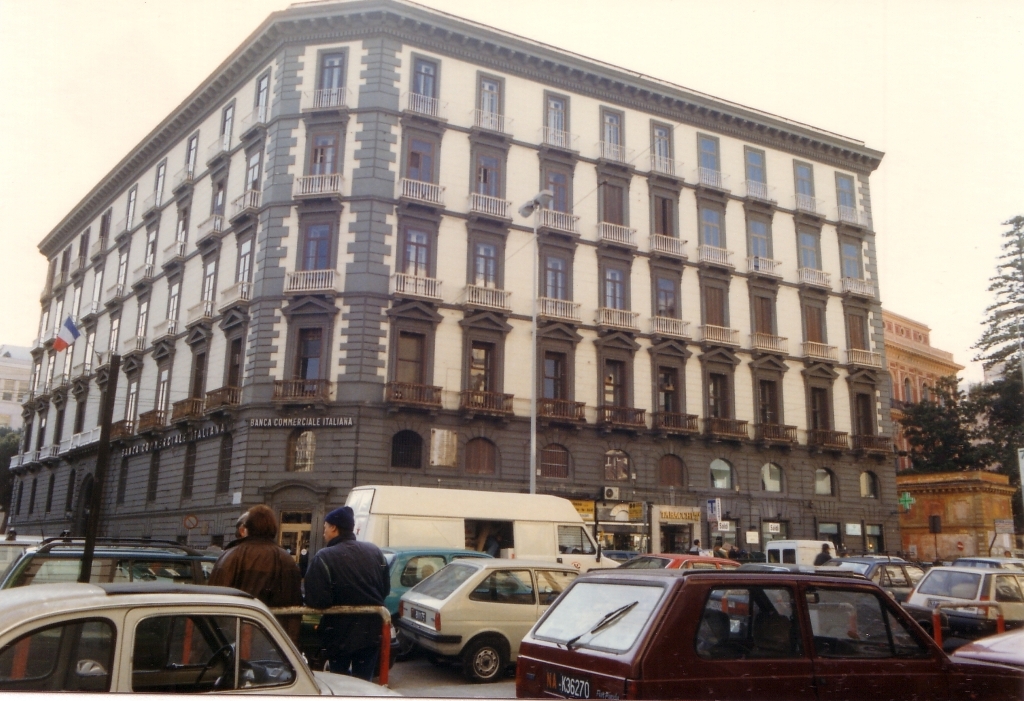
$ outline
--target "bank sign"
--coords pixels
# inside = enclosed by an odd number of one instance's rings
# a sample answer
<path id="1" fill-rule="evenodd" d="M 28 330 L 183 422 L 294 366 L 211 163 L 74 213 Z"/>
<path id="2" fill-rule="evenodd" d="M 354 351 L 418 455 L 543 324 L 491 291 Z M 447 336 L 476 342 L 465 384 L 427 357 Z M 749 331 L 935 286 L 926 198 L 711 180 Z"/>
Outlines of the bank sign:
<path id="1" fill-rule="evenodd" d="M 352 427 L 354 423 L 353 417 L 295 417 L 291 418 L 249 418 L 249 428 L 307 428 Z"/>

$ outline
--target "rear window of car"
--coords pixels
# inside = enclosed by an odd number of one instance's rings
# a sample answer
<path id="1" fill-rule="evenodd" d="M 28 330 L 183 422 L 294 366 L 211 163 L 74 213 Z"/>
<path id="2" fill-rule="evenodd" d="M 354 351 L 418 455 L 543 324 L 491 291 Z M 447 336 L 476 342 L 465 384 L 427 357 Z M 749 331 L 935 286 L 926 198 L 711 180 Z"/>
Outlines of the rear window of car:
<path id="1" fill-rule="evenodd" d="M 662 569 L 667 567 L 670 562 L 669 558 L 647 557 L 637 557 L 621 565 L 619 569 Z"/>
<path id="2" fill-rule="evenodd" d="M 843 561 L 837 562 L 833 561 L 825 564 L 825 566 L 838 568 L 843 570 L 852 571 L 861 574 L 866 575 L 872 565 L 865 563 Z"/>
<path id="3" fill-rule="evenodd" d="M 33 556 L 24 568 L 20 571 L 11 586 L 15 587 L 51 583 L 75 583 L 78 579 L 81 562 L 79 558 L 54 558 L 42 556 Z M 110 558 L 95 558 L 93 564 L 90 579 L 90 583 L 109 583 L 113 581 L 115 569 L 115 561 Z"/>
<path id="4" fill-rule="evenodd" d="M 540 623 L 534 633 L 535 637 L 571 647 L 584 647 L 623 653 L 634 645 L 664 595 L 664 587 L 657 585 L 626 584 L 593 582 L 579 582 L 574 585 Z"/>
<path id="5" fill-rule="evenodd" d="M 925 576 L 918 589 L 918 593 L 922 594 L 943 596 L 964 599 L 975 599 L 982 575 L 978 574 L 954 571 L 932 570 Z"/>
<path id="6" fill-rule="evenodd" d="M 477 572 L 478 568 L 463 564 L 454 563 L 447 566 L 421 582 L 412 589 L 414 592 L 440 600 L 445 599 Z"/>

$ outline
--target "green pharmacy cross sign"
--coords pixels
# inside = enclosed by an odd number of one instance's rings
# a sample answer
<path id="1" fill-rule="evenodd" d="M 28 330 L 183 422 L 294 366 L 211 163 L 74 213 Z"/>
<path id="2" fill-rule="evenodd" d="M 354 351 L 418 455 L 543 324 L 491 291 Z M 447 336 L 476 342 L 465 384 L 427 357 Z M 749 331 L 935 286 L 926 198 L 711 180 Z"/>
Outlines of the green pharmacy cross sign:
<path id="1" fill-rule="evenodd" d="M 898 502 L 903 508 L 905 512 L 909 512 L 911 507 L 916 501 L 911 495 L 910 493 L 905 491 L 899 498 Z"/>

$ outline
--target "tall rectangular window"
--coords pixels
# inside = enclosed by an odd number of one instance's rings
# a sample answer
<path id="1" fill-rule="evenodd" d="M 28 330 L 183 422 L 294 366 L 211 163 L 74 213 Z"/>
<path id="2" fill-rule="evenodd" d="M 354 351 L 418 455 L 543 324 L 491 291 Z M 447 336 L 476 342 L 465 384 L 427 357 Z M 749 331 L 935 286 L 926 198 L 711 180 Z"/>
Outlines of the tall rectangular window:
<path id="1" fill-rule="evenodd" d="M 566 377 L 567 360 L 564 353 L 545 352 L 543 360 L 543 399 L 566 399 L 568 395 Z"/>
<path id="2" fill-rule="evenodd" d="M 774 300 L 768 297 L 755 296 L 753 301 L 755 332 L 763 334 L 774 334 Z"/>
<path id="3" fill-rule="evenodd" d="M 180 281 L 176 280 L 169 285 L 167 313 L 166 318 L 173 321 L 177 320 L 179 311 L 181 286 Z"/>
<path id="4" fill-rule="evenodd" d="M 436 87 L 437 66 L 434 62 L 422 59 L 416 59 L 414 63 L 414 71 L 412 91 L 415 94 L 431 98 L 436 98 Z"/>
<path id="5" fill-rule="evenodd" d="M 668 413 L 680 413 L 680 407 L 678 370 L 673 367 L 658 367 L 658 402 L 657 407 L 658 411 Z"/>
<path id="6" fill-rule="evenodd" d="M 313 136 L 310 155 L 309 175 L 330 175 L 338 172 L 338 134 L 318 134 Z"/>
<path id="7" fill-rule="evenodd" d="M 797 194 L 809 197 L 814 197 L 813 169 L 811 165 L 806 163 L 796 162 L 794 166 L 796 190 Z"/>
<path id="8" fill-rule="evenodd" d="M 211 202 L 211 214 L 218 215 L 222 215 L 225 213 L 226 199 L 226 182 L 219 181 L 214 184 L 213 196 Z"/>
<path id="9" fill-rule="evenodd" d="M 133 224 L 137 195 L 137 185 L 129 191 L 126 209 L 126 229 L 131 229 Z"/>
<path id="10" fill-rule="evenodd" d="M 233 125 L 233 119 L 234 105 L 230 104 L 223 109 L 220 131 L 222 138 L 222 143 L 225 149 L 230 146 L 231 137 Z"/>
<path id="11" fill-rule="evenodd" d="M 546 102 L 546 112 L 545 116 L 547 128 L 555 134 L 560 134 L 567 131 L 567 118 L 566 120 L 567 107 L 566 100 L 560 97 L 548 96 Z"/>
<path id="12" fill-rule="evenodd" d="M 756 149 L 745 148 L 745 174 L 746 180 L 756 183 L 763 184 L 767 182 L 766 176 L 765 153 Z"/>
<path id="13" fill-rule="evenodd" d="M 674 212 L 675 210 L 674 201 L 670 198 L 655 195 L 653 199 L 654 203 L 654 233 L 666 236 L 675 236 L 675 219 Z"/>
<path id="14" fill-rule="evenodd" d="M 708 207 L 702 207 L 700 211 L 701 225 L 700 233 L 702 245 L 710 246 L 718 248 L 723 248 L 723 240 L 721 227 L 722 221 L 722 216 L 720 211 L 716 209 Z"/>
<path id="15" fill-rule="evenodd" d="M 626 399 L 625 392 L 625 380 L 626 368 L 624 362 L 616 360 L 605 360 L 604 369 L 603 406 L 625 406 Z"/>
<path id="16" fill-rule="evenodd" d="M 434 182 L 435 144 L 429 140 L 410 138 L 407 162 L 406 177 L 412 180 L 424 182 Z"/>
<path id="17" fill-rule="evenodd" d="M 213 301 L 215 297 L 215 285 L 217 262 L 217 258 L 211 258 L 205 262 L 204 267 L 202 289 L 202 295 L 201 299 L 204 301 Z"/>
<path id="18" fill-rule="evenodd" d="M 249 191 L 260 191 L 261 154 L 262 156 L 262 150 L 257 150 L 249 155 L 247 163 L 246 180 L 245 189 Z"/>
<path id="19" fill-rule="evenodd" d="M 330 268 L 331 239 L 331 225 L 324 223 L 306 225 L 302 262 L 302 270 L 324 270 Z"/>
<path id="20" fill-rule="evenodd" d="M 841 254 L 842 276 L 848 278 L 862 279 L 863 275 L 861 261 L 861 247 L 859 242 L 846 241 L 842 241 L 840 246 Z"/>
<path id="21" fill-rule="evenodd" d="M 429 262 L 430 246 L 429 235 L 424 231 L 408 228 L 405 232 L 404 262 L 403 271 L 406 275 L 418 277 L 429 277 Z"/>
<path id="22" fill-rule="evenodd" d="M 625 290 L 625 280 L 626 274 L 624 270 L 617 268 L 609 267 L 604 270 L 604 283 L 603 306 L 610 309 L 626 309 Z"/>
<path id="23" fill-rule="evenodd" d="M 842 174 L 836 174 L 837 194 L 838 205 L 848 209 L 847 214 L 856 210 L 856 197 L 854 180 L 851 176 Z"/>
<path id="24" fill-rule="evenodd" d="M 855 427 L 858 435 L 865 436 L 874 435 L 874 401 L 872 395 L 865 393 L 857 393 L 855 396 Z"/>
<path id="25" fill-rule="evenodd" d="M 93 314 L 97 310 L 97 306 L 100 300 L 102 295 L 103 273 L 103 269 L 97 269 L 95 275 L 91 298 L 93 305 Z"/>
<path id="26" fill-rule="evenodd" d="M 469 375 L 469 389 L 473 391 L 488 392 L 494 391 L 493 372 L 493 364 L 494 348 L 492 344 L 473 342 L 471 348 Z"/>
<path id="27" fill-rule="evenodd" d="M 101 216 L 100 221 L 100 226 L 99 235 L 102 240 L 106 240 L 108 238 L 112 221 L 112 208 L 108 208 Z"/>
<path id="28" fill-rule="evenodd" d="M 405 332 L 400 332 L 397 345 L 396 381 L 403 383 L 416 384 L 424 384 L 425 376 L 425 339 L 424 335 Z"/>
<path id="29" fill-rule="evenodd" d="M 227 375 L 227 386 L 237 388 L 241 386 L 242 376 L 243 350 L 243 339 L 239 336 L 230 341 L 229 345 Z"/>
<path id="30" fill-rule="evenodd" d="M 805 323 L 806 341 L 816 343 L 824 343 L 825 334 L 824 317 L 824 309 L 815 305 L 805 304 L 803 308 Z"/>
<path id="31" fill-rule="evenodd" d="M 241 283 L 251 281 L 253 237 L 248 237 L 240 242 L 238 248 L 238 257 L 236 267 L 236 282 Z"/>
<path id="32" fill-rule="evenodd" d="M 623 203 L 625 191 L 623 187 L 606 183 L 601 184 L 602 204 L 602 222 L 619 225 L 624 225 L 624 210 Z"/>
<path id="33" fill-rule="evenodd" d="M 182 488 L 181 497 L 184 499 L 191 498 L 193 494 L 193 489 L 196 459 L 196 443 L 190 443 L 186 445 L 183 471 Z"/>
<path id="34" fill-rule="evenodd" d="M 321 379 L 321 359 L 323 347 L 323 332 L 321 328 L 308 328 L 299 330 L 297 344 L 295 375 L 296 379 L 311 380 Z"/>
<path id="35" fill-rule="evenodd" d="M 126 285 L 128 268 L 128 249 L 124 247 L 119 250 L 118 256 L 117 285 L 121 286 Z"/>
<path id="36" fill-rule="evenodd" d="M 712 286 L 705 286 L 702 288 L 704 307 L 704 321 L 706 325 L 722 327 L 726 327 L 726 307 L 725 290 L 721 288 Z"/>
<path id="37" fill-rule="evenodd" d="M 175 241 L 180 244 L 187 241 L 188 229 L 189 211 L 189 207 L 180 207 L 178 213 L 175 234 Z"/>
<path id="38" fill-rule="evenodd" d="M 124 420 L 131 421 L 135 420 L 138 398 L 138 379 L 129 380 L 127 390 L 125 407 Z"/>
<path id="39" fill-rule="evenodd" d="M 190 179 L 195 176 L 195 170 L 197 159 L 199 134 L 195 134 L 190 137 L 187 144 L 185 165 L 187 177 Z"/>
<path id="40" fill-rule="evenodd" d="M 87 227 L 81 235 L 79 239 L 78 257 L 83 260 L 87 258 L 90 241 L 91 228 Z"/>
<path id="41" fill-rule="evenodd" d="M 157 168 L 154 187 L 154 192 L 155 196 L 154 201 L 158 207 L 162 201 L 162 196 L 166 175 L 166 161 L 160 163 Z"/>
<path id="42" fill-rule="evenodd" d="M 868 350 L 868 343 L 865 317 L 858 314 L 849 314 L 846 316 L 849 338 L 850 348 L 860 350 Z"/>
<path id="43" fill-rule="evenodd" d="M 322 55 L 321 67 L 320 90 L 337 90 L 343 88 L 345 83 L 344 66 L 345 57 L 343 53 L 332 53 Z"/>
<path id="44" fill-rule="evenodd" d="M 728 376 L 718 373 L 710 373 L 708 383 L 708 402 L 709 416 L 713 418 L 730 418 L 730 411 L 728 393 Z"/>
<path id="45" fill-rule="evenodd" d="M 84 430 L 85 420 L 85 416 L 87 405 L 86 397 L 83 394 L 76 402 L 73 423 L 73 434 L 81 434 Z"/>
<path id="46" fill-rule="evenodd" d="M 154 502 L 157 497 L 157 493 L 160 465 L 160 451 L 152 451 L 150 458 L 150 466 L 147 483 L 146 502 Z"/>
<path id="47" fill-rule="evenodd" d="M 119 337 L 120 317 L 115 317 L 110 319 L 110 327 L 108 339 L 108 353 L 116 353 L 117 351 Z"/>
<path id="48" fill-rule="evenodd" d="M 778 410 L 779 404 L 778 389 L 778 385 L 776 381 L 761 379 L 758 383 L 758 419 L 761 424 L 776 425 L 779 423 L 779 414 Z"/>
<path id="49" fill-rule="evenodd" d="M 480 287 L 497 288 L 497 248 L 493 243 L 477 242 L 474 247 L 474 285 Z"/>
<path id="50" fill-rule="evenodd" d="M 81 285 L 74 287 L 72 302 L 71 313 L 76 320 L 79 318 L 82 292 Z"/>
<path id="51" fill-rule="evenodd" d="M 565 170 L 549 167 L 545 170 L 545 188 L 552 192 L 553 198 L 550 207 L 554 211 L 570 213 L 569 190 L 569 173 Z"/>
<path id="52" fill-rule="evenodd" d="M 85 352 L 83 362 L 87 365 L 85 366 L 91 369 L 94 358 L 96 331 L 92 330 L 87 333 L 86 337 Z"/>
<path id="53" fill-rule="evenodd" d="M 831 430 L 831 416 L 828 393 L 827 389 L 820 387 L 812 387 L 810 390 L 810 402 L 811 406 L 810 427 L 813 430 Z"/>
<path id="54" fill-rule="evenodd" d="M 153 228 L 148 231 L 147 234 L 146 244 L 144 254 L 144 262 L 146 266 L 151 266 L 155 264 L 157 249 L 157 229 Z"/>
<path id="55" fill-rule="evenodd" d="M 749 255 L 761 258 L 771 258 L 770 236 L 767 223 L 759 219 L 747 219 Z"/>
<path id="56" fill-rule="evenodd" d="M 267 107 L 269 99 L 269 88 L 270 74 L 265 74 L 259 78 L 255 94 L 255 105 L 260 121 L 266 120 L 267 116 Z"/>
<path id="57" fill-rule="evenodd" d="M 679 318 L 679 312 L 677 282 L 673 278 L 662 276 L 658 276 L 656 280 L 656 316 L 674 318 Z"/>
<path id="58" fill-rule="evenodd" d="M 800 231 L 798 235 L 800 263 L 800 267 L 817 270 L 821 270 L 821 265 L 819 253 L 819 239 L 817 234 L 809 231 Z"/>
<path id="59" fill-rule="evenodd" d="M 476 163 L 476 176 L 475 191 L 479 194 L 496 198 L 501 196 L 500 181 L 501 172 L 499 159 L 491 154 L 478 153 Z"/>
<path id="60" fill-rule="evenodd" d="M 480 78 L 480 100 L 479 109 L 483 118 L 491 117 L 492 118 L 500 113 L 501 109 L 500 104 L 500 85 L 499 81 L 489 78 Z M 481 126 L 494 129 L 487 122 Z"/>
<path id="61" fill-rule="evenodd" d="M 166 411 L 169 405 L 170 383 L 170 367 L 166 365 L 159 368 L 157 381 L 155 409 L 159 411 Z"/>
<path id="62" fill-rule="evenodd" d="M 544 259 L 544 296 L 553 299 L 568 299 L 568 261 L 564 258 L 548 254 Z"/>
<path id="63" fill-rule="evenodd" d="M 669 128 L 664 126 L 655 126 L 652 133 L 653 142 L 652 145 L 652 151 L 654 155 L 659 161 L 666 162 L 672 159 L 671 136 L 671 132 Z M 666 168 L 657 168 L 665 172 Z"/>
<path id="64" fill-rule="evenodd" d="M 191 398 L 202 398 L 205 394 L 207 366 L 207 354 L 204 352 L 194 354 L 193 358 L 192 379 L 190 391 Z"/>
<path id="65" fill-rule="evenodd" d="M 147 298 L 139 302 L 138 307 L 137 319 L 136 336 L 139 337 L 145 337 L 148 323 L 149 301 Z"/>
<path id="66" fill-rule="evenodd" d="M 702 135 L 698 135 L 699 167 L 714 172 L 720 171 L 719 145 L 718 139 Z"/>
<path id="67" fill-rule="evenodd" d="M 610 112 L 602 112 L 602 137 L 605 144 L 611 146 L 616 147 L 621 146 L 623 142 L 622 135 L 622 117 L 618 114 Z"/>

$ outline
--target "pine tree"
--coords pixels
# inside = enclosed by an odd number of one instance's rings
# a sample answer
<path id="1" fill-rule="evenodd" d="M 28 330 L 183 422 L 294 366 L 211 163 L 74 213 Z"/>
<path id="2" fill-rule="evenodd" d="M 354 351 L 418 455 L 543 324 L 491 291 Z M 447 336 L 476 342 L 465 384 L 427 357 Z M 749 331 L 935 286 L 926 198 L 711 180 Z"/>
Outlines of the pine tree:
<path id="1" fill-rule="evenodd" d="M 984 467 L 990 451 L 974 442 L 973 437 L 975 403 L 968 402 L 963 392 L 958 389 L 958 379 L 954 376 L 939 379 L 933 388 L 931 399 L 906 405 L 900 423 L 910 447 L 910 456 L 913 471 L 924 472 L 938 472 L 976 470 Z"/>
<path id="2" fill-rule="evenodd" d="M 1005 361 L 1018 351 L 1018 332 L 1024 332 L 1024 328 L 1018 329 L 1018 324 L 1024 324 L 1024 216 L 1018 216 L 1002 224 L 1012 228 L 1002 234 L 1004 240 L 995 275 L 990 280 L 988 291 L 995 294 L 996 301 L 986 308 L 986 322 L 987 327 L 975 347 L 979 351 L 974 360 L 983 362 L 986 368 Z"/>

